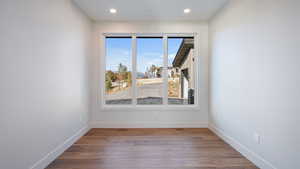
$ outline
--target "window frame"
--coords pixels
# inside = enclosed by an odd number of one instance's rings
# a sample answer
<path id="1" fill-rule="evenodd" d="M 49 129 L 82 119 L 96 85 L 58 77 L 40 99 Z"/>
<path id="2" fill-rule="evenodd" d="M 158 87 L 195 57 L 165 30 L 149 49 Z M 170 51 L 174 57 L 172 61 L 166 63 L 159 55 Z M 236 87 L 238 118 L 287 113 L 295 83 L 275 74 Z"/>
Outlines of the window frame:
<path id="1" fill-rule="evenodd" d="M 100 89 L 100 99 L 99 96 L 100 109 L 105 110 L 119 110 L 130 109 L 153 110 L 171 110 L 194 109 L 199 109 L 199 64 L 199 51 L 200 47 L 199 42 L 199 37 L 197 33 L 104 33 L 100 35 L 102 44 L 101 43 L 100 66 L 100 81 L 100 85 L 98 85 Z M 196 64 L 195 67 L 195 83 L 194 104 L 190 105 L 184 105 L 168 104 L 168 74 L 167 70 L 168 64 L 168 37 L 172 38 L 176 38 L 189 37 L 194 38 L 194 59 Z M 163 103 L 159 105 L 141 105 L 137 104 L 136 76 L 137 64 L 137 38 L 142 38 L 145 37 L 158 37 L 162 38 L 163 42 L 163 76 Z M 106 61 L 107 48 L 106 43 L 106 38 L 111 38 L 131 38 L 131 48 L 132 80 L 132 84 L 133 84 L 131 88 L 132 92 L 132 103 L 127 105 L 117 104 L 111 105 L 105 103 L 105 83 Z"/>

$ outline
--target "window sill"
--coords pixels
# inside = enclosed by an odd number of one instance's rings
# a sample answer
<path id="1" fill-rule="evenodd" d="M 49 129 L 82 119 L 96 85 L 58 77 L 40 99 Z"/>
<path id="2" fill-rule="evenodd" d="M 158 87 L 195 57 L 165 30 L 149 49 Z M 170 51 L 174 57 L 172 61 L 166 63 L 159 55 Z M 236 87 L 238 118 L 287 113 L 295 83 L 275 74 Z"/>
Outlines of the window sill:
<path id="1" fill-rule="evenodd" d="M 168 111 L 172 110 L 171 111 L 194 110 L 200 110 L 200 106 L 198 105 L 102 105 L 100 108 L 100 110 L 109 111 L 109 110 L 116 111 L 121 110 L 125 111 L 136 110 L 151 111 L 155 110 Z"/>

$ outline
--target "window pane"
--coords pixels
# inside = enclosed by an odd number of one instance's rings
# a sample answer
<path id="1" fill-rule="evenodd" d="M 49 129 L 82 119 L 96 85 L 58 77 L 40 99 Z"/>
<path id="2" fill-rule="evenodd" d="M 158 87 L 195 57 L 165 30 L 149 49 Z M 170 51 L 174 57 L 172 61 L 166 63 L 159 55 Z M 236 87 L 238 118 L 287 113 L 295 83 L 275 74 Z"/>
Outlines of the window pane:
<path id="1" fill-rule="evenodd" d="M 163 64 L 163 43 L 162 38 L 137 38 L 137 75 L 136 73 L 137 81 L 137 104 L 149 105 L 150 104 L 162 104 L 163 90 L 162 68 Z"/>
<path id="2" fill-rule="evenodd" d="M 132 73 L 131 58 L 131 38 L 106 38 L 106 60 L 105 83 L 105 104 L 132 104 L 132 76 L 131 71 Z"/>
<path id="3" fill-rule="evenodd" d="M 194 50 L 194 38 L 168 38 L 168 104 L 185 105 L 194 104 L 195 81 Z"/>

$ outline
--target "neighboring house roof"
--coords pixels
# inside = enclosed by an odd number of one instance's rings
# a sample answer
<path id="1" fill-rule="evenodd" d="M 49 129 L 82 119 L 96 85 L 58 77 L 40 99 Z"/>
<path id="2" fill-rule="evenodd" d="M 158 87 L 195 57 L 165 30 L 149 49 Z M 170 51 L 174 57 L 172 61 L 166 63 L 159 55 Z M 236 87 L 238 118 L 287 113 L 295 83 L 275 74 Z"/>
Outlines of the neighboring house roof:
<path id="1" fill-rule="evenodd" d="M 172 63 L 173 66 L 175 67 L 179 67 L 183 64 L 189 53 L 190 49 L 193 49 L 194 47 L 194 39 L 192 38 L 184 38 L 175 57 Z"/>

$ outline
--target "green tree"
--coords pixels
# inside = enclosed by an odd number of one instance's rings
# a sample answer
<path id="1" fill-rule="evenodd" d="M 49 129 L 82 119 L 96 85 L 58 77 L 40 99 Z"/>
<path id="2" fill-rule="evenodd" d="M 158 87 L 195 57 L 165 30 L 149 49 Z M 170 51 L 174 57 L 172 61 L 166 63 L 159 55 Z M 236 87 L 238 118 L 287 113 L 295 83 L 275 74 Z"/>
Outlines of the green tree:
<path id="1" fill-rule="evenodd" d="M 112 82 L 116 81 L 117 77 L 115 73 L 109 70 L 109 71 L 106 72 L 106 80 L 111 80 Z"/>
<path id="2" fill-rule="evenodd" d="M 158 68 L 157 66 L 156 70 L 157 68 L 157 74 L 156 74 L 158 78 L 161 78 L 162 74 L 162 67 Z"/>
<path id="3" fill-rule="evenodd" d="M 112 84 L 111 80 L 106 80 L 105 82 L 106 92 L 110 90 L 112 88 Z"/>
<path id="4" fill-rule="evenodd" d="M 157 68 L 155 67 L 157 66 L 153 65 L 150 67 L 150 72 L 153 74 Z"/>
<path id="5" fill-rule="evenodd" d="M 119 81 L 126 80 L 127 72 L 127 68 L 124 64 L 123 66 L 121 62 L 118 67 L 118 76 L 117 77 Z"/>
<path id="6" fill-rule="evenodd" d="M 149 69 L 147 67 L 148 77 L 150 74 L 150 77 L 154 77 L 155 73 L 157 69 L 158 68 L 154 65 L 151 65 Z"/>
<path id="7" fill-rule="evenodd" d="M 127 68 L 124 64 L 123 66 L 121 62 L 118 67 L 118 72 L 121 73 L 127 72 Z"/>

